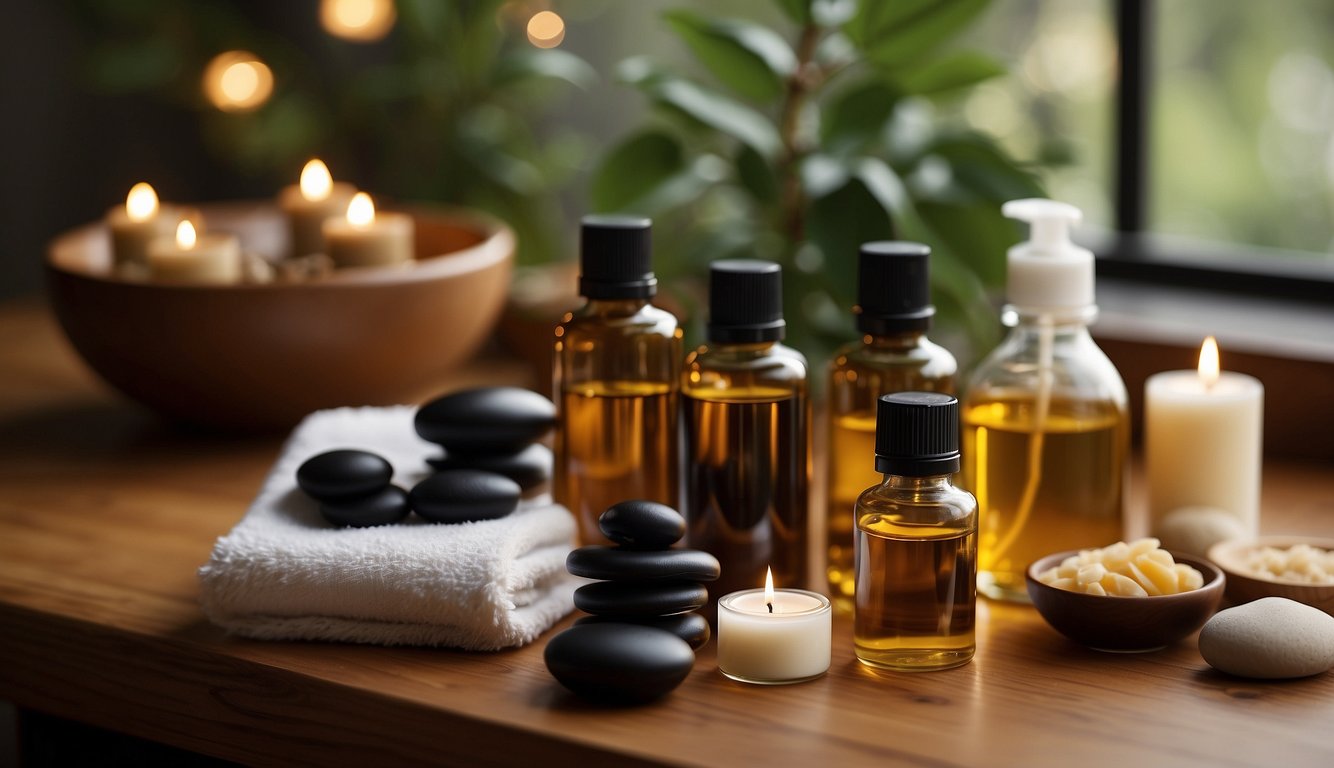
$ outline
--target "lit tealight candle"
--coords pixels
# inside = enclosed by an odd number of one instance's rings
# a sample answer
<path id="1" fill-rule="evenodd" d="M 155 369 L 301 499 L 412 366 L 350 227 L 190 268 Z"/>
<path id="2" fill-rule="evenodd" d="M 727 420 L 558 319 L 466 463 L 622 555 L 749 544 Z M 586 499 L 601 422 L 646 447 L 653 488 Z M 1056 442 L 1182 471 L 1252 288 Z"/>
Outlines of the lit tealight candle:
<path id="1" fill-rule="evenodd" d="M 380 266 L 406 263 L 412 261 L 414 245 L 414 226 L 410 216 L 399 213 L 376 213 L 373 202 L 367 193 L 358 192 L 347 206 L 345 217 L 327 219 L 323 229 L 327 253 L 337 267 Z"/>
<path id="2" fill-rule="evenodd" d="M 774 590 L 770 569 L 764 588 L 734 592 L 719 599 L 717 621 L 717 654 L 719 670 L 728 677 L 743 682 L 761 684 L 782 684 L 802 682 L 824 674 L 831 663 L 831 603 L 825 596 L 809 591 L 788 589 Z"/>
<path id="3" fill-rule="evenodd" d="M 326 219 L 342 217 L 356 191 L 352 184 L 334 181 L 325 163 L 318 159 L 312 159 L 303 167 L 298 184 L 284 188 L 279 197 L 279 203 L 289 222 L 291 256 L 300 257 L 325 251 L 322 227 Z"/>
<path id="4" fill-rule="evenodd" d="M 1162 520 L 1176 510 L 1189 507 L 1212 507 L 1233 514 L 1252 535 L 1258 531 L 1264 385 L 1252 376 L 1220 370 L 1218 347 L 1212 336 L 1203 343 L 1197 371 L 1167 371 L 1149 377 L 1145 387 L 1145 447 L 1151 521 L 1155 534 Z"/>
<path id="5" fill-rule="evenodd" d="M 113 207 L 108 213 L 107 220 L 111 231 L 113 262 L 118 268 L 128 265 L 142 266 L 146 264 L 149 243 L 159 238 L 170 237 L 180 220 L 179 211 L 173 207 L 161 206 L 156 193 L 152 186 L 144 181 L 134 185 L 129 192 L 124 206 Z"/>
<path id="6" fill-rule="evenodd" d="M 179 223 L 174 237 L 155 240 L 148 247 L 148 264 L 151 277 L 155 280 L 182 283 L 228 284 L 240 282 L 242 274 L 242 260 L 239 242 L 235 236 L 227 234 L 198 234 L 192 222 L 186 219 Z"/>

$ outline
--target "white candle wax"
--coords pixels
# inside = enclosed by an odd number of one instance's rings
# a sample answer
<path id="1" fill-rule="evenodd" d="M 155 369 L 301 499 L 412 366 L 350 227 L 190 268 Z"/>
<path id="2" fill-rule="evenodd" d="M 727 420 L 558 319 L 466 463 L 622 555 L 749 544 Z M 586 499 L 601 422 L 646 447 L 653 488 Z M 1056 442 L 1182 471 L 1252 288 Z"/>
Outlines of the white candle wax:
<path id="1" fill-rule="evenodd" d="M 1263 410 L 1263 384 L 1253 377 L 1233 372 L 1221 372 L 1211 386 L 1203 373 L 1182 370 L 1155 374 L 1147 380 L 1145 390 L 1145 446 L 1151 525 L 1155 533 L 1160 522 L 1173 511 L 1186 507 L 1213 507 L 1234 514 L 1252 535 L 1258 532 Z"/>
<path id="2" fill-rule="evenodd" d="M 717 630 L 717 654 L 719 669 L 725 676 L 744 682 L 764 684 L 779 684 L 801 682 L 824 674 L 831 663 L 831 603 L 824 595 L 800 590 L 775 590 L 774 613 L 769 612 L 763 588 L 730 593 L 718 601 Z"/>
<path id="3" fill-rule="evenodd" d="M 228 284 L 240 282 L 242 277 L 242 257 L 238 238 L 229 234 L 197 234 L 188 219 L 178 225 L 176 237 L 154 240 L 149 246 L 147 255 L 150 274 L 155 281 L 189 283 Z"/>
<path id="4" fill-rule="evenodd" d="M 279 205 L 288 219 L 290 239 L 290 253 L 294 258 L 325 252 L 323 225 L 327 219 L 342 217 L 357 190 L 352 184 L 333 181 L 326 165 L 317 158 L 307 163 L 301 174 L 299 184 L 284 188 L 279 194 Z"/>
<path id="5" fill-rule="evenodd" d="M 130 265 L 142 268 L 147 265 L 147 254 L 149 243 L 160 238 L 171 238 L 182 217 L 181 212 L 174 207 L 161 205 L 153 188 L 146 183 L 142 182 L 132 188 L 124 205 L 111 208 L 106 217 L 111 232 L 113 263 L 119 267 Z"/>
<path id="6" fill-rule="evenodd" d="M 414 242 L 414 224 L 410 215 L 399 213 L 377 213 L 369 196 L 364 193 L 357 193 L 349 204 L 345 217 L 328 219 L 322 224 L 326 251 L 336 267 L 384 266 L 409 263 L 413 260 Z"/>

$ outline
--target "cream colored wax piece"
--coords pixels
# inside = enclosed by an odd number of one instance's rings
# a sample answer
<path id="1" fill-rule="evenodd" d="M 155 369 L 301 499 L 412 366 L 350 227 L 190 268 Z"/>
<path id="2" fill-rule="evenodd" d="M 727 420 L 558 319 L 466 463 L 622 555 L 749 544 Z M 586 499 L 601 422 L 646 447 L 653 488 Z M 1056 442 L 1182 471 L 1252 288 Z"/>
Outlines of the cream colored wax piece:
<path id="1" fill-rule="evenodd" d="M 372 200 L 366 193 L 357 193 L 349 204 L 345 216 L 324 221 L 324 233 L 327 253 L 337 267 L 383 266 L 408 263 L 412 260 L 414 251 L 414 227 L 412 217 L 399 213 L 376 213 Z"/>
<path id="2" fill-rule="evenodd" d="M 1123 596 L 1147 596 L 1168 595 L 1200 588 L 1203 584 L 1203 575 L 1190 565 L 1175 562 L 1171 554 L 1160 548 L 1158 539 L 1146 538 L 1130 543 L 1120 542 L 1101 549 L 1086 550 L 1066 558 L 1057 566 L 1037 575 L 1040 582 L 1062 589 L 1098 595 Z"/>
<path id="3" fill-rule="evenodd" d="M 343 217 L 356 189 L 351 183 L 334 182 L 326 165 L 318 159 L 311 159 L 302 170 L 299 184 L 284 188 L 279 194 L 279 205 L 288 220 L 290 240 L 289 256 L 298 257 L 325 252 L 323 225 L 326 219 Z"/>
<path id="4" fill-rule="evenodd" d="M 225 284 L 237 283 L 241 280 L 243 264 L 239 242 L 235 236 L 228 234 L 197 234 L 192 223 L 187 219 L 179 223 L 174 239 L 161 238 L 152 242 L 148 250 L 148 264 L 151 278 L 156 281 L 183 283 Z"/>
<path id="5" fill-rule="evenodd" d="M 773 590 L 769 599 L 761 588 L 728 594 L 719 600 L 717 621 L 718 667 L 724 675 L 744 682 L 770 684 L 799 682 L 826 673 L 831 659 L 831 602 L 821 594 L 799 590 Z M 774 611 L 768 611 L 771 600 Z"/>
<path id="6" fill-rule="evenodd" d="M 113 265 L 119 269 L 129 265 L 142 268 L 147 264 L 148 243 L 158 239 L 172 237 L 181 217 L 179 210 L 171 206 L 162 206 L 153 187 L 143 181 L 132 187 L 127 196 L 125 205 L 112 208 L 108 213 L 106 219 L 111 232 Z"/>
<path id="7" fill-rule="evenodd" d="M 1228 511 L 1240 521 L 1247 534 L 1253 536 L 1258 532 L 1264 386 L 1255 378 L 1237 373 L 1219 371 L 1217 352 L 1211 336 L 1202 350 L 1199 371 L 1169 371 L 1149 377 L 1145 389 L 1145 450 L 1152 530 L 1156 533 L 1166 516 L 1179 508 L 1205 506 Z"/>

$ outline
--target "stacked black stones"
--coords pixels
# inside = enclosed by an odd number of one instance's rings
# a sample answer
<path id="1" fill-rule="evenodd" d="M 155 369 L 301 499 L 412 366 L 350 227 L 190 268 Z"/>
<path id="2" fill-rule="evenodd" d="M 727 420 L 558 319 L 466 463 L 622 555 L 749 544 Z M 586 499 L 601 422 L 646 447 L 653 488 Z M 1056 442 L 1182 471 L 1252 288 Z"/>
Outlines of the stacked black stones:
<path id="1" fill-rule="evenodd" d="M 565 687 L 586 698 L 615 703 L 636 703 L 651 700 L 670 692 L 687 677 L 695 662 L 693 652 L 708 642 L 710 635 L 709 623 L 696 611 L 708 601 L 708 591 L 700 582 L 716 580 L 720 574 L 720 563 L 710 554 L 696 550 L 671 548 L 685 533 L 685 519 L 671 507 L 648 501 L 625 501 L 611 507 L 599 518 L 599 528 L 616 546 L 589 545 L 569 553 L 566 569 L 573 575 L 600 580 L 577 589 L 573 598 L 577 608 L 591 614 L 548 642 L 544 657 L 550 671 Z"/>
<path id="2" fill-rule="evenodd" d="M 553 464 L 550 450 L 536 442 L 555 424 L 555 408 L 549 399 L 528 390 L 508 387 L 491 387 L 462 391 L 435 399 L 418 410 L 413 424 L 420 437 L 445 448 L 445 456 L 425 460 L 438 470 L 407 492 L 391 483 L 393 468 L 388 460 L 369 451 L 350 449 L 328 451 L 306 460 L 297 471 L 297 486 L 320 503 L 321 514 L 334 526 L 367 527 L 401 522 L 411 511 L 435 523 L 459 523 L 502 518 L 515 510 L 524 492 L 536 490 L 550 479 Z"/>

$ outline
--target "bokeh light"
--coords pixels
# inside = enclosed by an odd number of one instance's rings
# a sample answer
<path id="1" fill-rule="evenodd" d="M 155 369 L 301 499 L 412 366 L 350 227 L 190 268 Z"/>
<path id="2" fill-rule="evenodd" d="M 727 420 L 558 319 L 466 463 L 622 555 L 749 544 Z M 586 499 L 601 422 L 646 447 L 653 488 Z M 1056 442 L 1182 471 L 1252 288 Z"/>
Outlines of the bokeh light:
<path id="1" fill-rule="evenodd" d="M 565 23 L 561 16 L 552 11 L 544 10 L 535 14 L 529 19 L 526 29 L 529 42 L 539 48 L 553 48 L 559 46 L 565 37 Z"/>
<path id="2" fill-rule="evenodd" d="M 393 0 L 321 0 L 320 11 L 321 26 L 331 35 L 354 42 L 373 42 L 384 38 L 392 28 L 396 20 L 396 11 Z"/>
<path id="3" fill-rule="evenodd" d="M 223 111 L 242 112 L 254 110 L 265 103 L 272 94 L 274 82 L 272 73 L 268 66 L 251 53 L 244 51 L 227 51 L 215 57 L 205 68 L 202 85 L 205 96 L 214 106 Z"/>

